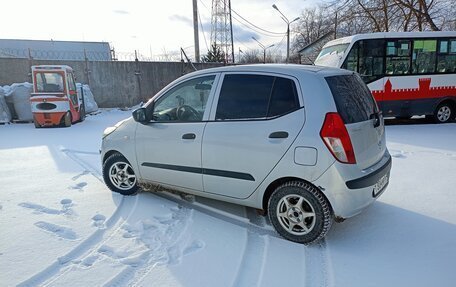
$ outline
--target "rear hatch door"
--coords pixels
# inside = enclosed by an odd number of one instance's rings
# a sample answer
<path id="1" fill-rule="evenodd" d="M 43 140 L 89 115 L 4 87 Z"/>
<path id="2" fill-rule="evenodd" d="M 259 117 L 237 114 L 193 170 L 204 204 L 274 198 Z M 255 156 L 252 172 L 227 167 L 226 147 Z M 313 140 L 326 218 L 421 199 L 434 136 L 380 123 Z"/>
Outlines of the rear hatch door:
<path id="1" fill-rule="evenodd" d="M 331 90 L 338 112 L 343 120 L 350 137 L 353 147 L 357 164 L 361 169 L 365 169 L 380 161 L 386 149 L 383 119 L 377 105 L 368 88 L 357 73 L 349 75 L 338 75 L 325 78 Z"/>

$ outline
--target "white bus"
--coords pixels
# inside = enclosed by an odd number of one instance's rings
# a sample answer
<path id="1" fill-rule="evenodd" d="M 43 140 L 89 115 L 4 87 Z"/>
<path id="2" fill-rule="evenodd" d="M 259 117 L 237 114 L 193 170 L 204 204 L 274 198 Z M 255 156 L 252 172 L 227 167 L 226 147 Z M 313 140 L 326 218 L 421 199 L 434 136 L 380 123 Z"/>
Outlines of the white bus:
<path id="1" fill-rule="evenodd" d="M 456 32 L 450 31 L 448 32 L 391 32 L 362 34 L 336 39 L 327 43 L 322 49 L 316 60 L 315 65 L 338 67 L 358 72 L 367 84 L 385 117 L 409 118 L 415 115 L 425 115 L 433 118 L 441 124 L 455 119 L 456 113 Z"/>

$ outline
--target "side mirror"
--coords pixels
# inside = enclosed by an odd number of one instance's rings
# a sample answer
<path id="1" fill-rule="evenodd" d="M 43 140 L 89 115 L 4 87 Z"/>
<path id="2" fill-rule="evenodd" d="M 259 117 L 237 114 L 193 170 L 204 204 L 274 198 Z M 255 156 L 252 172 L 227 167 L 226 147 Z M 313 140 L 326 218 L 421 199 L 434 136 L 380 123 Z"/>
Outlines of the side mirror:
<path id="1" fill-rule="evenodd" d="M 132 115 L 134 120 L 137 122 L 142 123 L 146 123 L 148 122 L 146 108 L 141 107 L 133 111 Z"/>

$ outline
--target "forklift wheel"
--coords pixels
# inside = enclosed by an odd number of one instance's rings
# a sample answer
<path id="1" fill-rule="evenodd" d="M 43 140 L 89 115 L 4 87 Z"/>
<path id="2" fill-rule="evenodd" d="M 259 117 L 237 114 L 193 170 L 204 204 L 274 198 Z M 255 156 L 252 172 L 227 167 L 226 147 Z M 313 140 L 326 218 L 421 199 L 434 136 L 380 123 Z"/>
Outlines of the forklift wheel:
<path id="1" fill-rule="evenodd" d="M 72 124 L 72 120 L 70 112 L 68 112 L 64 115 L 63 119 L 63 123 L 64 127 L 70 127 Z"/>
<path id="2" fill-rule="evenodd" d="M 85 120 L 86 115 L 85 110 L 83 104 L 80 108 L 80 117 L 79 122 L 81 122 Z"/>

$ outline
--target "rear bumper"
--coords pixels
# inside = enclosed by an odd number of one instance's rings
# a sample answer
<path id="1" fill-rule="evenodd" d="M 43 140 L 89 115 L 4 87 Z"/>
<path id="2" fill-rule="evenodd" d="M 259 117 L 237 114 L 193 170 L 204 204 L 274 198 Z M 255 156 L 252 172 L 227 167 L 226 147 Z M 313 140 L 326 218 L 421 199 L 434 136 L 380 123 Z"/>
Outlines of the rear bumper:
<path id="1" fill-rule="evenodd" d="M 383 192 L 386 188 L 388 183 L 380 190 L 374 192 L 374 186 L 382 177 L 387 176 L 389 183 L 389 176 L 392 165 L 391 155 L 386 151 L 381 160 L 372 166 L 365 170 L 355 172 L 346 165 L 335 162 L 319 179 L 312 183 L 320 188 L 329 201 L 336 217 L 340 219 L 348 218 L 358 214 L 377 199 Z M 359 176 L 354 176 L 356 174 Z"/>
<path id="2" fill-rule="evenodd" d="M 59 125 L 62 119 L 62 118 L 65 114 L 65 112 L 61 112 L 43 113 L 38 113 L 34 112 L 33 115 L 35 121 L 41 126 L 50 126 Z"/>
<path id="3" fill-rule="evenodd" d="M 346 182 L 346 186 L 350 189 L 357 189 L 369 187 L 374 185 L 385 175 L 390 172 L 392 165 L 392 160 L 390 156 L 388 160 L 382 167 L 381 167 L 373 172 L 365 176 L 356 179 L 350 180 Z"/>

